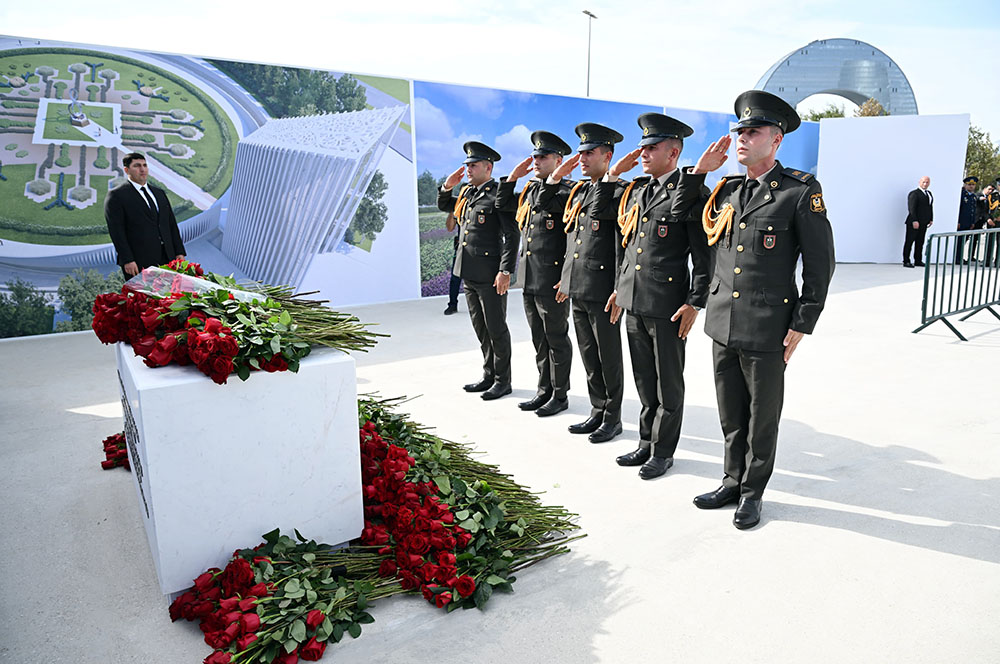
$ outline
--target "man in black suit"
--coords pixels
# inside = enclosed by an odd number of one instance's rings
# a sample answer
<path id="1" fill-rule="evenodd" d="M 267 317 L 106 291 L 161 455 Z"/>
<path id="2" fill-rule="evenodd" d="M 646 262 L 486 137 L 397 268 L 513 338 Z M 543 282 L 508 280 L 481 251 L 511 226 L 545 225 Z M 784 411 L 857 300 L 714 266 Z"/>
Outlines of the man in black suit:
<path id="1" fill-rule="evenodd" d="M 148 166 L 142 153 L 130 153 L 124 157 L 123 163 L 129 181 L 109 192 L 105 202 L 105 214 L 107 227 L 118 256 L 118 262 L 127 280 L 147 267 L 164 264 L 172 260 L 185 258 L 185 251 L 176 219 L 164 190 L 147 183 Z"/>
<path id="2" fill-rule="evenodd" d="M 567 410 L 572 356 L 572 345 L 569 338 L 569 302 L 557 302 L 554 286 L 560 279 L 567 239 L 562 216 L 573 182 L 565 179 L 551 186 L 546 180 L 572 150 L 560 137 L 548 131 L 536 131 L 530 136 L 534 149 L 531 155 L 518 164 L 506 179 L 501 181 L 497 197 L 497 206 L 514 214 L 521 233 L 521 244 L 515 282 L 523 287 L 522 299 L 531 334 L 539 376 L 536 394 L 532 399 L 518 404 L 521 410 L 534 412 L 542 418 Z M 533 171 L 535 177 L 525 184 L 519 195 L 515 195 L 516 181 Z"/>
<path id="3" fill-rule="evenodd" d="M 585 178 L 571 189 L 564 213 L 567 244 L 556 300 L 563 303 L 570 296 L 578 347 L 586 371 L 588 391 L 592 407 L 588 420 L 567 427 L 571 433 L 588 434 L 591 443 L 609 442 L 622 432 L 621 411 L 624 384 L 620 326 L 617 319 L 621 312 L 613 310 L 609 301 L 613 289 L 621 244 L 617 220 L 620 197 L 625 188 L 624 182 L 617 182 L 601 196 L 598 191 L 598 183 L 606 174 L 611 162 L 614 144 L 623 140 L 623 136 L 615 130 L 593 123 L 581 123 L 575 130 L 580 139 L 577 155 L 563 163 L 546 181 L 553 186 L 569 175 L 579 162 Z"/>
<path id="4" fill-rule="evenodd" d="M 671 210 L 680 176 L 677 166 L 685 138 L 694 133 L 690 126 L 660 113 L 645 113 L 637 119 L 643 134 L 639 148 L 625 156 L 610 169 L 606 182 L 599 183 L 599 192 L 614 185 L 620 175 L 632 169 L 641 158 L 644 176 L 634 179 L 621 198 L 618 222 L 623 237 L 624 253 L 612 298 L 614 304 L 627 311 L 626 330 L 634 377 L 642 406 L 639 421 L 639 444 L 637 449 L 616 459 L 620 466 L 641 466 L 639 477 L 646 480 L 661 476 L 671 467 L 681 431 L 685 394 L 684 376 L 686 337 L 707 300 L 710 275 L 710 253 L 700 215 L 710 192 L 705 187 L 678 216 Z M 693 275 L 688 268 L 689 256 L 693 263 Z"/>
<path id="5" fill-rule="evenodd" d="M 499 209 L 496 204 L 498 184 L 492 177 L 493 164 L 502 158 L 495 150 L 480 142 L 471 141 L 464 144 L 465 164 L 448 176 L 438 193 L 438 206 L 441 211 L 453 212 L 460 229 L 460 241 L 452 273 L 462 278 L 472 324 L 480 342 L 484 358 L 483 377 L 480 381 L 463 386 L 467 392 L 482 392 L 481 399 L 493 400 L 511 393 L 511 342 L 506 320 L 506 304 L 511 272 L 515 267 L 519 236 L 517 227 L 512 215 Z M 468 183 L 461 187 L 456 197 L 452 192 L 467 171 Z"/>
<path id="6" fill-rule="evenodd" d="M 919 187 L 908 194 L 908 213 L 905 224 L 906 231 L 903 255 L 903 263 L 905 267 L 923 266 L 923 246 L 927 228 L 933 224 L 933 197 L 928 188 L 930 181 L 929 176 L 922 176 L 919 181 Z M 913 246 L 913 261 L 910 260 L 911 252 Z"/>

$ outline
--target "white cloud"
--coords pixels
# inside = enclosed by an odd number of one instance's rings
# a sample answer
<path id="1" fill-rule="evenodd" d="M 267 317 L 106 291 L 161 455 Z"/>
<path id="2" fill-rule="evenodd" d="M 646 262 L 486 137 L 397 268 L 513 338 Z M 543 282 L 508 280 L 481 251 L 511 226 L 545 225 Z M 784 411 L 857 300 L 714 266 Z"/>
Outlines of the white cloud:
<path id="1" fill-rule="evenodd" d="M 529 155 L 532 149 L 530 139 L 531 131 L 524 124 L 518 124 L 505 133 L 497 136 L 493 146 L 502 156 L 505 164 L 511 168 L 525 157 Z"/>

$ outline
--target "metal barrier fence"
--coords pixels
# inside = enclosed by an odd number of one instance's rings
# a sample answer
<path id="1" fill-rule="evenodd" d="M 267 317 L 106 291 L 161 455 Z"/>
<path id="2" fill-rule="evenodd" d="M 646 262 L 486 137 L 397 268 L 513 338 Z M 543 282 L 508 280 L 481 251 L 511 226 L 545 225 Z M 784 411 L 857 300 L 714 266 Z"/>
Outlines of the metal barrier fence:
<path id="1" fill-rule="evenodd" d="M 922 324 L 912 332 L 917 333 L 940 319 L 961 341 L 968 341 L 946 317 L 966 313 L 960 320 L 964 321 L 980 311 L 987 310 L 1000 320 L 1000 315 L 991 306 L 1000 304 L 1000 228 L 932 234 L 928 238 L 925 247 L 923 300 L 922 305 Z"/>

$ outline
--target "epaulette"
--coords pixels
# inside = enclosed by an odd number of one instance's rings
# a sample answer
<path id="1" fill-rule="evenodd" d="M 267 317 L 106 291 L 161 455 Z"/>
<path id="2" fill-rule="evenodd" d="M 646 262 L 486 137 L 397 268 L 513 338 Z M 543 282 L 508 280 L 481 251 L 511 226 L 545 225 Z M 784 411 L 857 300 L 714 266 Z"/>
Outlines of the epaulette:
<path id="1" fill-rule="evenodd" d="M 563 178 L 560 182 L 561 186 L 566 188 L 571 189 L 576 185 L 576 181 L 568 178 Z"/>
<path id="2" fill-rule="evenodd" d="M 637 177 L 632 180 L 636 185 L 641 185 L 646 183 L 651 180 L 651 176 L 645 175 Z"/>
<path id="3" fill-rule="evenodd" d="M 806 172 L 789 168 L 786 168 L 781 172 L 785 175 L 807 184 L 809 180 L 814 178 L 813 174 Z"/>

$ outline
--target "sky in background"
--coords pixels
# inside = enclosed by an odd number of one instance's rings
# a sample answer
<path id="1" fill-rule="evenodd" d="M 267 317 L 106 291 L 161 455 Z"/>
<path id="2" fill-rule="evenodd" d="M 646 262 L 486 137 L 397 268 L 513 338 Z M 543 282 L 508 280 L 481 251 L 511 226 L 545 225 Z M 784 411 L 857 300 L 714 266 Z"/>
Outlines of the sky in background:
<path id="1" fill-rule="evenodd" d="M 584 95 L 586 87 L 587 8 L 599 17 L 593 23 L 590 96 L 633 103 L 730 112 L 736 94 L 753 86 L 768 67 L 783 56 L 816 39 L 844 37 L 869 42 L 890 56 L 909 78 L 922 114 L 971 113 L 971 120 L 1000 140 L 1000 3 L 980 0 L 959 3 L 842 0 L 837 2 L 759 0 L 752 4 L 730 0 L 707 2 L 614 2 L 607 0 L 544 3 L 516 0 L 499 3 L 377 1 L 353 4 L 309 0 L 281 5 L 257 0 L 222 4 L 177 0 L 166 6 L 133 4 L 96 12 L 93 4 L 50 0 L 42 13 L 29 3 L 4 3 L 0 10 L 0 30 L 5 34 L 429 80 L 559 95 Z"/>

